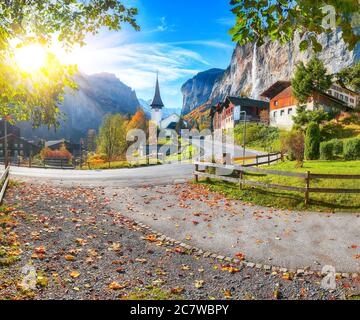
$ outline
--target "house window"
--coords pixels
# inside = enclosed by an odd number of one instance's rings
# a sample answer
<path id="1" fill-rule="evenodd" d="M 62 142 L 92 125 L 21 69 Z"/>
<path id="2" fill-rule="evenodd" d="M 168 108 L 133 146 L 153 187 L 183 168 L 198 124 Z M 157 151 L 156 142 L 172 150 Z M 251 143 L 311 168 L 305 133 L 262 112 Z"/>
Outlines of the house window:
<path id="1" fill-rule="evenodd" d="M 345 101 L 348 102 L 349 100 L 348 96 L 345 96 Z"/>
<path id="2" fill-rule="evenodd" d="M 20 155 L 23 156 L 24 154 L 23 150 L 20 150 Z"/>
<path id="3" fill-rule="evenodd" d="M 353 103 L 354 103 L 354 99 L 350 98 L 350 102 Z M 0 146 L 1 146 L 1 145 L 0 144 Z"/>
<path id="4" fill-rule="evenodd" d="M 285 112 L 286 111 L 282 110 L 280 112 L 280 116 L 283 116 Z"/>
<path id="5" fill-rule="evenodd" d="M 278 106 L 278 101 L 274 101 L 274 105 L 277 106 Z"/>
<path id="6" fill-rule="evenodd" d="M 344 98 L 343 94 L 340 94 L 340 100 L 344 100 Z"/>
<path id="7" fill-rule="evenodd" d="M 274 110 L 273 117 L 276 118 L 277 114 L 276 110 L 275 112 Z"/>
<path id="8" fill-rule="evenodd" d="M 20 144 L 20 148 L 23 148 L 23 144 Z"/>
<path id="9" fill-rule="evenodd" d="M 18 144 L 15 143 L 14 146 L 16 149 L 18 146 Z"/>
<path id="10" fill-rule="evenodd" d="M 288 113 L 290 116 L 293 112 L 293 109 L 291 108 L 288 109 Z"/>

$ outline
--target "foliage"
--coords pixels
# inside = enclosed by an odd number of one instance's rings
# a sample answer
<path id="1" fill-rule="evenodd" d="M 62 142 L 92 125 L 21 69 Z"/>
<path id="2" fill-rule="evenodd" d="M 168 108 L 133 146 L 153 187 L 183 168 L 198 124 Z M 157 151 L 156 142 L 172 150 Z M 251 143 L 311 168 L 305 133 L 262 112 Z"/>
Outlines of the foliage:
<path id="1" fill-rule="evenodd" d="M 279 151 L 274 149 L 274 142 L 278 141 L 280 136 L 280 131 L 277 127 L 272 127 L 262 124 L 250 123 L 246 123 L 246 143 L 248 147 L 256 149 L 260 149 L 270 151 Z M 234 137 L 235 141 L 238 145 L 242 145 L 244 140 L 244 123 L 239 123 L 241 124 L 236 125 L 234 129 Z"/>
<path id="2" fill-rule="evenodd" d="M 359 138 L 356 138 L 352 139 L 345 141 L 344 146 L 344 159 L 347 160 L 356 160 L 360 159 L 360 140 Z"/>
<path id="3" fill-rule="evenodd" d="M 325 110 L 321 107 L 311 110 L 306 109 L 306 106 L 297 106 L 297 111 L 295 116 L 293 116 L 294 128 L 294 129 L 299 130 L 306 131 L 306 128 L 308 124 L 312 122 L 315 123 L 319 124 L 329 119 L 333 116 L 329 113 L 325 112 Z"/>
<path id="4" fill-rule="evenodd" d="M 334 139 L 329 142 L 333 143 L 333 149 L 334 155 L 339 156 L 343 155 L 344 147 L 344 142 L 342 140 L 336 139 Z"/>
<path id="5" fill-rule="evenodd" d="M 261 110 L 260 113 L 260 119 L 261 123 L 266 124 L 264 125 L 269 125 L 270 123 L 270 115 L 268 110 Z"/>
<path id="6" fill-rule="evenodd" d="M 334 159 L 334 143 L 331 141 L 325 141 L 327 142 L 322 142 L 320 145 L 320 159 L 323 160 L 330 160 Z"/>
<path id="7" fill-rule="evenodd" d="M 323 0 L 315 1 L 311 0 L 291 1 L 280 0 L 268 1 L 267 0 L 255 1 L 231 0 L 232 11 L 236 16 L 236 24 L 230 31 L 234 41 L 238 42 L 242 45 L 257 42 L 260 47 L 268 38 L 272 41 L 280 41 L 283 45 L 294 39 L 296 33 L 299 33 L 302 40 L 299 46 L 301 50 L 305 50 L 311 47 L 318 53 L 322 50 L 322 46 L 317 40 L 317 35 L 325 33 L 331 33 L 336 28 L 342 31 L 341 36 L 350 51 L 354 49 L 360 37 L 357 31 L 360 8 L 357 0 L 337 1 L 339 0 Z M 335 26 L 329 26 L 329 11 L 322 8 L 328 5 L 333 6 L 335 16 L 333 20 Z"/>
<path id="8" fill-rule="evenodd" d="M 146 134 L 147 130 L 147 124 L 148 122 L 144 111 L 142 110 L 144 109 L 138 109 L 134 116 L 132 117 L 127 126 L 127 132 L 133 129 L 136 129 L 143 130 Z"/>
<path id="9" fill-rule="evenodd" d="M 327 70 L 324 65 L 322 61 L 315 56 L 314 55 L 306 65 L 301 61 L 297 64 L 295 71 L 294 77 L 292 80 L 292 88 L 293 94 L 298 101 L 300 105 L 306 103 L 314 90 L 322 92 L 326 92 L 331 86 L 332 82 L 332 75 L 327 74 Z"/>
<path id="10" fill-rule="evenodd" d="M 320 153 L 320 129 L 318 124 L 314 122 L 311 122 L 308 126 L 307 131 L 306 129 L 305 146 L 305 158 L 308 160 L 315 160 L 319 159 Z"/>
<path id="11" fill-rule="evenodd" d="M 75 66 L 63 66 L 53 54 L 48 53 L 45 65 L 38 72 L 30 73 L 20 69 L 14 58 L 14 51 L 18 48 L 32 44 L 42 45 L 45 49 L 51 46 L 55 39 L 69 50 L 76 44 L 84 45 L 86 33 L 96 34 L 103 26 L 111 30 L 119 31 L 123 23 L 128 23 L 138 30 L 139 28 L 134 18 L 138 9 L 125 7 L 121 2 L 116 0 L 112 1 L 90 0 L 85 2 L 80 0 L 60 0 L 56 1 L 48 0 L 31 1 L 15 0 L 5 0 L 0 2 L 0 92 L 0 117 L 11 115 L 13 120 L 21 120 L 32 121 L 34 128 L 46 123 L 49 127 L 59 125 L 59 106 L 63 100 L 64 87 L 76 88 L 75 84 L 72 79 L 73 74 L 77 71 Z"/>
<path id="12" fill-rule="evenodd" d="M 181 135 L 181 130 L 187 129 L 187 127 L 186 122 L 185 122 L 183 117 L 181 115 L 180 119 L 176 125 L 175 130 L 178 134 L 179 135 Z"/>
<path id="13" fill-rule="evenodd" d="M 126 137 L 126 130 L 128 122 L 122 115 L 118 114 L 113 115 L 107 114 L 104 118 L 101 126 L 99 130 L 98 141 L 97 139 L 98 151 L 100 153 L 104 153 L 106 156 L 106 160 L 109 161 L 113 160 L 115 156 L 119 156 L 123 154 L 126 150 L 127 146 Z"/>
<path id="14" fill-rule="evenodd" d="M 293 130 L 287 134 L 282 136 L 281 141 L 282 146 L 281 147 L 282 151 L 287 153 L 289 159 L 292 160 L 296 160 L 299 167 L 300 166 L 301 167 L 303 163 L 304 159 L 304 136 L 302 132 L 297 130 Z"/>
<path id="15" fill-rule="evenodd" d="M 43 148 L 40 153 L 40 158 L 43 160 L 50 158 L 66 159 L 70 160 L 72 159 L 72 155 L 66 148 L 65 144 L 61 144 L 63 145 L 59 148 L 61 149 L 53 150 L 47 147 Z"/>
<path id="16" fill-rule="evenodd" d="M 340 71 L 337 75 L 339 81 L 344 85 L 349 87 L 358 92 L 360 92 L 360 61 L 359 61 L 353 66 L 351 66 L 344 69 Z"/>

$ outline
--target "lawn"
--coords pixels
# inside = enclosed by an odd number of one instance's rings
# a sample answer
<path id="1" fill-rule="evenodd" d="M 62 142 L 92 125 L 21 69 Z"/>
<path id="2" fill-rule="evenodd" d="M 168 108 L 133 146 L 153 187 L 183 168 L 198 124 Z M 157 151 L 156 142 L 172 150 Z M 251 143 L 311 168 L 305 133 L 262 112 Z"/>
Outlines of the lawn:
<path id="1" fill-rule="evenodd" d="M 211 189 L 222 193 L 232 198 L 240 199 L 244 201 L 259 205 L 284 209 L 304 210 L 308 210 L 330 212 L 360 212 L 360 194 L 336 194 L 310 193 L 310 204 L 305 206 L 303 193 L 256 187 L 244 186 L 243 190 L 240 190 L 239 186 L 231 183 L 216 181 L 213 180 L 207 181 L 202 180 L 200 183 L 208 184 Z M 305 161 L 303 168 L 296 168 L 296 162 L 287 161 L 286 162 L 262 168 L 266 169 L 279 170 L 295 172 L 305 172 L 331 174 L 360 174 L 360 161 Z M 245 174 L 246 179 L 275 184 L 305 187 L 305 181 L 300 178 L 284 177 L 272 175 L 250 174 Z M 360 189 L 360 180 L 342 180 L 318 179 L 311 181 L 310 187 L 337 188 L 356 188 Z"/>
<path id="2" fill-rule="evenodd" d="M 113 161 L 109 163 L 110 162 L 96 163 L 90 163 L 90 167 L 88 164 L 84 164 L 81 169 L 82 170 L 99 170 L 114 169 L 133 168 L 147 166 L 151 166 L 160 164 L 160 162 L 156 163 L 156 160 L 152 159 L 150 159 L 150 164 L 148 164 L 146 160 L 140 160 L 139 162 L 135 163 L 132 164 L 124 160 L 122 161 Z M 78 170 L 81 167 L 77 167 Z"/>

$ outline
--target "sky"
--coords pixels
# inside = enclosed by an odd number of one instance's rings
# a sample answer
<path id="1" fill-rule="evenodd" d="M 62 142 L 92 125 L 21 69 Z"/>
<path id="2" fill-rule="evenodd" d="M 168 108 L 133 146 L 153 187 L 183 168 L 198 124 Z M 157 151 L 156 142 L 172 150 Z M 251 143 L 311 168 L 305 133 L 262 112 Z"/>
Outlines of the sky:
<path id="1" fill-rule="evenodd" d="M 232 41 L 228 31 L 234 23 L 235 19 L 230 10 L 229 0 L 124 0 L 125 4 L 139 8 L 137 20 L 142 30 L 137 33 L 130 26 L 126 26 L 119 32 L 103 31 L 96 36 L 87 37 L 87 47 L 75 48 L 71 54 L 67 56 L 68 62 L 77 64 L 80 70 L 88 74 L 103 72 L 114 73 L 123 82 L 135 90 L 139 98 L 146 100 L 153 99 L 156 74 L 158 70 L 162 97 L 166 108 L 182 108 L 181 86 L 189 79 L 199 72 L 214 68 L 227 68 L 235 45 Z"/>

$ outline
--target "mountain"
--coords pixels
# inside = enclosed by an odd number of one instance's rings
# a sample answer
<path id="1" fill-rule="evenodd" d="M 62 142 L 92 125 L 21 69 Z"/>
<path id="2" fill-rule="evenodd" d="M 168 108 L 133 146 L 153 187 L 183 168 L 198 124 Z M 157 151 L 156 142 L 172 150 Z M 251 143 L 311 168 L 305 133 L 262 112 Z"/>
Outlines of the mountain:
<path id="1" fill-rule="evenodd" d="M 290 80 L 295 70 L 296 63 L 299 61 L 308 61 L 313 54 L 310 50 L 300 53 L 299 44 L 301 40 L 297 35 L 294 40 L 286 45 L 283 45 L 277 42 L 268 42 L 258 48 L 253 44 L 237 45 L 234 51 L 229 67 L 211 88 L 207 88 L 206 92 L 212 91 L 207 97 L 207 103 L 216 103 L 222 100 L 229 95 L 239 96 L 244 94 L 257 99 L 261 93 L 278 80 Z M 351 52 L 348 51 L 345 44 L 341 38 L 339 32 L 331 34 L 319 36 L 319 40 L 323 46 L 323 51 L 318 55 L 330 72 L 335 73 L 346 67 L 355 63 L 360 60 L 360 44 Z M 188 93 L 184 93 L 184 105 L 183 112 L 187 112 L 189 106 L 200 106 L 204 103 L 199 103 L 196 97 Z M 205 100 L 206 96 L 204 95 L 203 100 Z"/>
<path id="2" fill-rule="evenodd" d="M 56 131 L 54 129 L 48 130 L 46 126 L 33 130 L 30 124 L 23 122 L 18 124 L 24 137 L 34 140 L 41 138 L 42 139 L 50 140 L 63 138 L 77 142 L 80 138 L 85 136 L 88 130 L 92 128 L 97 130 L 101 124 L 103 116 L 108 113 L 134 114 L 140 105 L 135 92 L 119 80 L 115 75 L 107 73 L 102 73 L 91 75 L 87 75 L 80 73 L 75 75 L 74 79 L 78 86 L 78 90 L 74 91 L 67 90 L 65 96 L 64 102 L 59 109 L 65 114 L 65 120 L 61 122 L 60 128 Z"/>
<path id="3" fill-rule="evenodd" d="M 181 89 L 183 96 L 183 103 L 182 114 L 185 115 L 189 113 L 194 109 L 199 106 L 205 103 L 209 98 L 211 94 L 215 82 L 219 80 L 224 75 L 225 70 L 221 69 L 212 69 L 199 73 L 194 77 L 186 82 Z"/>
<path id="4" fill-rule="evenodd" d="M 151 105 L 152 100 L 149 100 L 147 101 L 143 99 L 140 98 L 138 99 L 141 106 L 148 118 L 151 118 L 151 108 L 150 103 Z M 162 109 L 162 113 L 164 118 L 169 116 L 174 113 L 181 115 L 181 109 L 173 108 L 166 108 L 166 107 Z"/>

